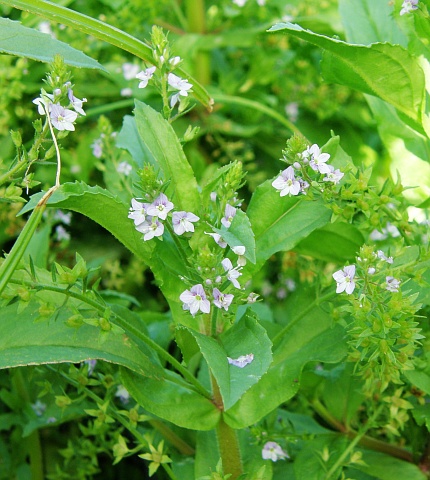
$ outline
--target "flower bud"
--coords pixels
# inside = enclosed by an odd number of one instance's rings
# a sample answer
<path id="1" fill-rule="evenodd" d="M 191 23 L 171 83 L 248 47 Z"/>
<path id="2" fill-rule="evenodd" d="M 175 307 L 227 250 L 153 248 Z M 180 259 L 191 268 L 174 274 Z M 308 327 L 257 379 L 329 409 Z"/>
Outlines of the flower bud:
<path id="1" fill-rule="evenodd" d="M 11 138 L 15 146 L 18 148 L 22 145 L 22 139 L 21 135 L 19 131 L 15 131 L 11 130 L 10 132 Z"/>

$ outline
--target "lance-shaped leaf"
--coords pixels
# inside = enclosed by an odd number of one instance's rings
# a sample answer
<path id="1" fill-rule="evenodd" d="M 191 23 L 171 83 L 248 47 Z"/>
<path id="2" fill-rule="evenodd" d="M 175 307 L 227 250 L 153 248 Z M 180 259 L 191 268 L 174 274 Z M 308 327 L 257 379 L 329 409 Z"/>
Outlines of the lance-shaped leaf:
<path id="1" fill-rule="evenodd" d="M 177 375 L 165 369 L 165 377 L 161 380 L 155 380 L 138 375 L 125 369 L 121 369 L 121 375 L 123 384 L 137 402 L 146 410 L 152 414 L 171 422 L 176 425 L 193 430 L 210 430 L 216 427 L 220 418 L 221 412 L 211 401 L 190 388 L 188 384 Z"/>
<path id="2" fill-rule="evenodd" d="M 84 323 L 80 328 L 72 328 L 65 323 L 71 315 L 70 310 L 64 308 L 59 311 L 55 319 L 41 319 L 39 311 L 39 304 L 31 302 L 24 310 L 19 309 L 20 304 L 16 303 L 2 308 L 2 312 L 0 324 L 0 369 L 20 366 L 67 362 L 76 363 L 89 359 L 98 359 L 124 366 L 142 375 L 149 376 L 155 378 L 161 378 L 163 369 L 142 352 L 142 351 L 127 335 L 110 333 L 102 338 L 101 329 Z"/>
<path id="3" fill-rule="evenodd" d="M 327 37 L 304 29 L 298 25 L 290 23 L 281 23 L 271 27 L 270 32 L 280 32 L 291 35 L 304 40 L 325 50 L 322 65 L 322 75 L 326 81 L 341 84 L 368 94 L 376 96 L 391 104 L 400 112 L 409 118 L 411 122 L 417 125 L 422 125 L 425 103 L 425 78 L 424 73 L 417 59 L 401 46 L 384 43 L 374 43 L 368 46 L 351 44 L 340 40 Z"/>
<path id="4" fill-rule="evenodd" d="M 82 52 L 42 32 L 23 26 L 19 22 L 4 18 L 0 18 L 0 52 L 25 57 L 44 62 L 53 62 L 55 55 L 61 55 L 65 63 L 72 66 L 84 68 L 99 69 L 106 70 L 97 61 L 89 57 Z"/>
<path id="5" fill-rule="evenodd" d="M 193 171 L 183 151 L 178 138 L 171 125 L 165 120 L 161 114 L 142 102 L 136 101 L 135 116 L 137 129 L 141 139 L 148 151 L 162 171 L 164 175 L 164 180 L 170 182 L 166 193 L 169 198 L 173 198 L 176 210 L 182 210 L 195 212 L 200 203 L 200 197 L 198 193 L 197 184 Z"/>
<path id="6" fill-rule="evenodd" d="M 238 323 L 226 332 L 217 340 L 199 333 L 194 330 L 183 327 L 178 327 L 177 336 L 179 344 L 187 345 L 187 349 L 195 351 L 200 350 L 208 365 L 218 385 L 223 402 L 224 409 L 228 409 L 237 402 L 250 387 L 259 381 L 269 367 L 272 360 L 271 343 L 264 328 L 260 325 L 252 314 L 247 312 Z M 252 354 L 252 361 L 242 367 L 228 363 L 228 357 L 234 360 Z M 190 347 L 189 343 L 195 343 L 196 347 Z"/>

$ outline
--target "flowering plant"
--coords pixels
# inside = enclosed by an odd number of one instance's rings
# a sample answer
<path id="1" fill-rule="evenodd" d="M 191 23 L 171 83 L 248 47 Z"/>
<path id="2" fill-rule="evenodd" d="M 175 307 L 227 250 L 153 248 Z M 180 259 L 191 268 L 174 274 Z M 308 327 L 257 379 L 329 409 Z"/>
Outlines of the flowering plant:
<path id="1" fill-rule="evenodd" d="M 8 113 L 5 146 L 9 160 L 0 162 L 0 219 L 5 228 L 0 237 L 5 254 L 0 263 L 0 356 L 1 480 L 27 474 L 36 479 L 98 478 L 98 474 L 179 479 L 344 479 L 427 478 L 429 469 L 430 373 L 428 349 L 429 279 L 428 187 L 429 135 L 426 83 L 429 38 L 427 4 L 423 1 L 378 2 L 377 11 L 367 0 L 328 2 L 329 6 L 304 5 L 292 8 L 284 2 L 256 1 L 188 2 L 152 3 L 106 2 L 106 12 L 96 20 L 97 2 L 86 2 L 81 13 L 49 2 L 0 0 L 4 36 L 0 35 L 1 51 L 51 63 L 42 89 L 38 64 L 18 64 L 8 81 L 22 97 L 0 96 Z M 18 11 L 8 7 L 20 8 L 52 20 L 32 30 L 33 21 L 16 22 Z M 74 32 L 54 26 L 57 21 L 92 36 L 88 47 Z M 289 20 L 317 18 L 311 25 L 322 35 Z M 322 82 L 313 64 L 321 50 Z M 111 25 L 121 20 L 136 37 Z"/>

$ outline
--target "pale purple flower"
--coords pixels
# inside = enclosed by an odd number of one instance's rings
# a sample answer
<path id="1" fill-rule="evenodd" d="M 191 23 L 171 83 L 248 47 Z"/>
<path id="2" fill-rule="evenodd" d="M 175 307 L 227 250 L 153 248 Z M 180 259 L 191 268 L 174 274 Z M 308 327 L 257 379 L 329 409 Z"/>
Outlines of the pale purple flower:
<path id="1" fill-rule="evenodd" d="M 101 158 L 103 154 L 102 145 L 102 140 L 103 139 L 99 138 L 95 140 L 94 141 L 91 145 L 93 155 L 97 158 Z"/>
<path id="2" fill-rule="evenodd" d="M 292 103 L 288 103 L 285 107 L 285 110 L 286 114 L 290 121 L 295 122 L 298 118 L 299 110 L 298 103 L 296 102 L 290 102 Z"/>
<path id="3" fill-rule="evenodd" d="M 387 276 L 386 279 L 386 290 L 390 291 L 391 292 L 398 292 L 400 287 L 400 280 L 396 279 L 395 278 L 391 276 Z"/>
<path id="4" fill-rule="evenodd" d="M 53 38 L 57 38 L 56 37 L 52 30 L 51 25 L 49 21 L 43 21 L 39 23 L 37 29 L 41 32 L 49 35 Z"/>
<path id="5" fill-rule="evenodd" d="M 152 66 L 143 71 L 139 72 L 136 76 L 139 80 L 141 80 L 138 86 L 138 88 L 145 88 L 148 84 L 149 80 L 152 78 L 156 68 L 155 66 Z"/>
<path id="6" fill-rule="evenodd" d="M 240 356 L 236 359 L 233 359 L 229 357 L 227 357 L 228 363 L 232 365 L 236 366 L 240 368 L 244 368 L 244 367 L 252 362 L 254 358 L 254 354 L 250 353 L 250 354 Z"/>
<path id="7" fill-rule="evenodd" d="M 371 275 L 375 274 L 376 270 L 374 267 L 369 267 L 368 270 L 368 274 Z"/>
<path id="8" fill-rule="evenodd" d="M 213 304 L 219 308 L 223 308 L 227 311 L 232 302 L 234 295 L 232 294 L 223 294 L 218 288 L 214 288 L 213 291 Z"/>
<path id="9" fill-rule="evenodd" d="M 131 201 L 131 209 L 130 207 L 128 218 L 129 218 L 133 220 L 136 227 L 145 222 L 147 215 L 147 210 L 146 210 L 149 204 L 147 203 L 142 203 L 133 198 Z"/>
<path id="10" fill-rule="evenodd" d="M 227 228 L 229 228 L 233 219 L 236 214 L 237 209 L 229 204 L 226 204 L 224 217 L 221 219 L 221 223 Z"/>
<path id="11" fill-rule="evenodd" d="M 120 95 L 124 97 L 131 97 L 133 94 L 133 90 L 131 88 L 127 87 L 120 90 Z"/>
<path id="12" fill-rule="evenodd" d="M 309 165 L 314 171 L 318 171 L 323 174 L 327 174 L 331 172 L 330 171 L 329 165 L 326 164 L 330 157 L 330 155 L 326 153 L 321 153 L 321 151 L 317 144 L 313 144 L 311 147 L 307 147 L 307 149 L 301 154 L 302 158 L 305 158 L 309 160 Z"/>
<path id="13" fill-rule="evenodd" d="M 120 399 L 121 403 L 125 405 L 129 402 L 130 398 L 130 394 L 127 390 L 123 385 L 119 385 L 115 394 L 115 397 L 117 397 Z"/>
<path id="14" fill-rule="evenodd" d="M 147 241 L 157 236 L 162 236 L 164 232 L 164 225 L 158 221 L 157 217 L 148 216 L 146 220 L 142 223 L 140 225 L 136 226 L 136 230 L 144 234 L 143 240 Z"/>
<path id="15" fill-rule="evenodd" d="M 307 181 L 299 177 L 297 180 L 299 181 L 300 185 L 300 193 L 301 193 L 305 195 L 307 194 L 307 191 L 310 185 L 309 184 Z"/>
<path id="16" fill-rule="evenodd" d="M 382 250 L 378 250 L 377 253 L 377 257 L 382 260 L 383 260 L 388 263 L 391 264 L 393 263 L 393 257 L 387 257 Z"/>
<path id="17" fill-rule="evenodd" d="M 52 104 L 50 107 L 50 116 L 52 124 L 57 130 L 62 131 L 66 130 L 71 131 L 75 131 L 74 122 L 79 114 L 71 110 L 66 109 L 59 104 Z"/>
<path id="18" fill-rule="evenodd" d="M 157 217 L 163 220 L 166 220 L 168 212 L 174 208 L 173 203 L 169 201 L 166 195 L 162 193 L 147 207 L 147 213 L 152 216 Z"/>
<path id="19" fill-rule="evenodd" d="M 210 235 L 221 248 L 226 248 L 227 246 L 227 244 L 223 239 L 220 234 L 204 232 L 205 234 Z"/>
<path id="20" fill-rule="evenodd" d="M 240 285 L 237 279 L 238 277 L 242 275 L 238 270 L 237 268 L 233 268 L 233 266 L 230 260 L 231 259 L 226 258 L 224 259 L 223 259 L 221 263 L 224 269 L 227 273 L 227 278 L 235 287 L 239 289 Z"/>
<path id="21" fill-rule="evenodd" d="M 180 300 L 184 303 L 183 307 L 187 310 L 189 309 L 190 313 L 194 316 L 199 310 L 203 313 L 210 313 L 210 301 L 206 298 L 206 294 L 201 284 L 197 284 L 189 290 L 185 290 L 180 296 Z"/>
<path id="22" fill-rule="evenodd" d="M 296 180 L 294 173 L 294 169 L 291 165 L 288 168 L 281 172 L 281 174 L 272 182 L 272 186 L 279 192 L 281 197 L 289 194 L 294 196 L 299 194 L 300 190 L 300 184 L 298 180 Z"/>
<path id="23" fill-rule="evenodd" d="M 124 63 L 122 66 L 122 70 L 125 80 L 131 80 L 137 76 L 139 72 L 139 66 L 131 63 Z"/>
<path id="24" fill-rule="evenodd" d="M 116 170 L 118 173 L 124 174 L 124 176 L 128 176 L 131 172 L 132 171 L 132 167 L 128 162 L 124 161 L 122 162 L 120 162 L 117 167 Z"/>
<path id="25" fill-rule="evenodd" d="M 405 14 L 418 9 L 418 0 L 405 0 L 402 4 L 402 9 L 400 10 L 400 14 L 401 16 Z"/>
<path id="26" fill-rule="evenodd" d="M 173 95 L 170 101 L 170 105 L 172 109 L 179 100 L 180 96 L 184 96 L 184 97 L 188 96 L 188 91 L 194 86 L 186 80 L 172 73 L 168 73 L 168 84 L 174 89 L 180 91 Z"/>
<path id="27" fill-rule="evenodd" d="M 67 225 L 69 225 L 71 224 L 72 214 L 71 212 L 64 213 L 62 210 L 56 210 L 53 219 L 54 221 L 58 221 Z"/>
<path id="28" fill-rule="evenodd" d="M 84 102 L 88 102 L 86 98 L 80 99 L 74 96 L 73 91 L 74 90 L 70 89 L 68 91 L 68 97 L 75 111 L 84 116 L 86 115 L 82 107 Z"/>
<path id="29" fill-rule="evenodd" d="M 52 104 L 52 100 L 54 96 L 45 93 L 42 97 L 38 97 L 36 98 L 31 102 L 37 105 L 39 115 L 45 115 L 47 110 L 48 111 L 49 111 Z"/>
<path id="30" fill-rule="evenodd" d="M 289 456 L 281 447 L 278 443 L 272 441 L 268 441 L 264 446 L 262 452 L 262 458 L 265 460 L 270 460 L 274 462 L 275 462 L 280 459 L 283 460 L 287 458 L 289 458 Z"/>
<path id="31" fill-rule="evenodd" d="M 370 239 L 374 241 L 380 241 L 384 240 L 390 236 L 394 238 L 395 238 L 401 235 L 398 229 L 393 225 L 389 222 L 387 222 L 386 226 L 384 229 L 383 227 L 381 232 L 377 230 L 373 230 L 369 236 Z"/>
<path id="32" fill-rule="evenodd" d="M 61 225 L 57 225 L 55 229 L 55 233 L 57 241 L 61 242 L 62 241 L 69 241 L 71 237 L 69 232 Z"/>
<path id="33" fill-rule="evenodd" d="M 334 184 L 338 184 L 345 174 L 338 169 L 335 170 L 333 166 L 329 165 L 326 165 L 330 168 L 330 172 L 325 175 L 327 176 L 323 178 L 323 181 L 329 182 L 333 182 Z"/>
<path id="34" fill-rule="evenodd" d="M 91 359 L 87 360 L 84 360 L 84 362 L 87 366 L 88 364 L 88 376 L 91 376 L 93 373 L 95 369 L 97 362 L 97 360 L 95 359 Z"/>
<path id="35" fill-rule="evenodd" d="M 237 255 L 238 255 L 237 265 L 241 267 L 245 266 L 246 264 L 246 259 L 244 255 L 246 251 L 246 250 L 245 246 L 235 246 L 237 247 L 232 247 L 232 251 Z"/>
<path id="36" fill-rule="evenodd" d="M 31 407 L 36 415 L 39 417 L 42 416 L 45 411 L 47 407 L 48 406 L 39 399 L 37 399 L 35 403 L 31 404 Z"/>
<path id="37" fill-rule="evenodd" d="M 196 222 L 201 219 L 191 212 L 179 211 L 181 212 L 173 212 L 172 217 L 172 222 L 174 231 L 177 235 L 181 235 L 186 232 L 194 232 L 194 226 L 192 222 Z"/>
<path id="38" fill-rule="evenodd" d="M 355 287 L 354 277 L 356 268 L 354 264 L 349 266 L 345 266 L 342 270 L 337 271 L 332 275 L 334 279 L 337 283 L 336 293 L 341 293 L 345 291 L 347 294 L 351 294 L 354 291 Z"/>
<path id="39" fill-rule="evenodd" d="M 215 192 L 211 192 L 210 195 L 210 200 L 213 202 L 215 202 L 217 198 L 217 193 Z"/>

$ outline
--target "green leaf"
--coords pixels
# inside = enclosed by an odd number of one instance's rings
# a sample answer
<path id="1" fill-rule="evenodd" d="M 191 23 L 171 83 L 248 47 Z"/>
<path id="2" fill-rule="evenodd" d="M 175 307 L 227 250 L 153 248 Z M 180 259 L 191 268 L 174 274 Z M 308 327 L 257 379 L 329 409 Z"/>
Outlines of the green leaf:
<path id="1" fill-rule="evenodd" d="M 331 323 L 331 319 L 318 307 L 299 324 L 295 330 L 289 332 L 288 337 L 274 352 L 273 362 L 269 370 L 256 385 L 252 386 L 235 405 L 224 414 L 225 421 L 233 428 L 244 428 L 255 423 L 280 405 L 294 396 L 300 387 L 300 378 L 303 367 L 310 361 L 319 361 L 329 363 L 335 363 L 341 360 L 346 354 L 347 350 L 345 336 L 345 331 L 341 326 L 337 325 L 332 328 L 327 328 L 327 324 Z M 299 331 L 300 335 L 295 334 Z"/>
<path id="2" fill-rule="evenodd" d="M 100 329 L 86 324 L 78 328 L 71 328 L 64 323 L 72 315 L 68 309 L 62 308 L 54 321 L 50 320 L 40 321 L 40 316 L 38 312 L 39 304 L 31 302 L 24 310 L 19 311 L 16 303 L 2 308 L 2 313 L 0 325 L 0 369 L 29 365 L 70 362 L 77 363 L 87 359 L 98 359 L 124 366 L 142 375 L 158 378 L 162 375 L 162 369 L 151 361 L 131 340 L 123 335 L 109 334 L 101 343 L 100 334 Z"/>
<path id="3" fill-rule="evenodd" d="M 360 231 L 351 224 L 340 222 L 327 225 L 320 229 L 314 231 L 300 242 L 293 250 L 304 255 L 308 255 L 314 258 L 330 262 L 341 264 L 354 259 L 357 253 L 364 242 L 364 238 Z"/>
<path id="4" fill-rule="evenodd" d="M 136 124 L 136 120 L 133 116 L 125 115 L 123 121 L 123 125 L 116 139 L 116 146 L 125 149 L 130 153 L 137 165 L 142 169 L 145 163 L 149 163 L 155 166 L 156 162 L 142 140 L 138 132 Z"/>
<path id="5" fill-rule="evenodd" d="M 246 246 L 245 256 L 249 261 L 255 264 L 256 262 L 256 248 L 254 234 L 252 230 L 250 221 L 246 213 L 238 209 L 228 229 L 224 227 L 221 229 L 213 229 L 216 233 L 220 234 L 230 247 L 242 246 Z"/>
<path id="6" fill-rule="evenodd" d="M 297 197 L 281 197 L 271 185 L 273 180 L 268 180 L 258 187 L 252 197 L 247 212 L 253 230 L 255 235 L 257 268 L 261 266 L 270 256 L 277 252 L 290 250 L 301 240 L 307 236 L 314 230 L 328 223 L 332 213 L 319 201 L 310 201 Z"/>
<path id="7" fill-rule="evenodd" d="M 135 116 L 137 129 L 141 139 L 147 149 L 163 172 L 165 181 L 170 181 L 169 186 L 166 193 L 169 198 L 174 198 L 173 201 L 177 210 L 183 210 L 195 212 L 200 203 L 200 198 L 195 177 L 177 136 L 169 122 L 165 120 L 161 114 L 142 102 L 136 100 Z"/>
<path id="8" fill-rule="evenodd" d="M 209 400 L 191 389 L 189 385 L 177 375 L 165 369 L 164 379 L 156 380 L 137 375 L 128 370 L 122 369 L 121 374 L 123 384 L 137 402 L 147 411 L 178 426 L 194 430 L 210 430 L 216 427 L 221 415 L 220 410 Z"/>
<path id="9" fill-rule="evenodd" d="M 352 464 L 351 467 L 358 470 L 369 474 L 381 480 L 405 479 L 412 480 L 426 480 L 427 476 L 420 470 L 418 466 L 408 462 L 400 460 L 388 455 L 378 452 L 362 450 L 362 459 L 365 465 L 359 464 Z"/>
<path id="10" fill-rule="evenodd" d="M 272 27 L 268 32 L 280 32 L 292 35 L 324 49 L 322 68 L 322 75 L 326 81 L 341 84 L 368 94 L 376 96 L 391 104 L 418 126 L 422 124 L 423 115 L 425 108 L 425 78 L 424 73 L 417 59 L 401 46 L 384 43 L 375 43 L 368 46 L 351 44 L 306 30 L 295 24 L 287 23 L 281 23 Z"/>
<path id="11" fill-rule="evenodd" d="M 55 55 L 61 55 L 65 63 L 75 67 L 97 69 L 107 70 L 95 60 L 65 43 L 51 37 L 51 36 L 30 28 L 24 26 L 19 22 L 4 18 L 0 18 L 0 52 L 25 57 L 44 62 L 53 62 Z"/>
<path id="12" fill-rule="evenodd" d="M 220 336 L 219 340 L 203 335 L 191 329 L 179 327 L 177 333 L 180 338 L 178 343 L 187 344 L 194 340 L 206 361 L 218 384 L 223 401 L 224 406 L 226 410 L 236 403 L 250 387 L 259 381 L 269 367 L 272 360 L 271 349 L 271 343 L 263 327 L 259 325 L 255 317 L 247 312 L 238 323 Z M 227 357 L 236 358 L 253 353 L 254 360 L 243 368 L 228 364 Z"/>

